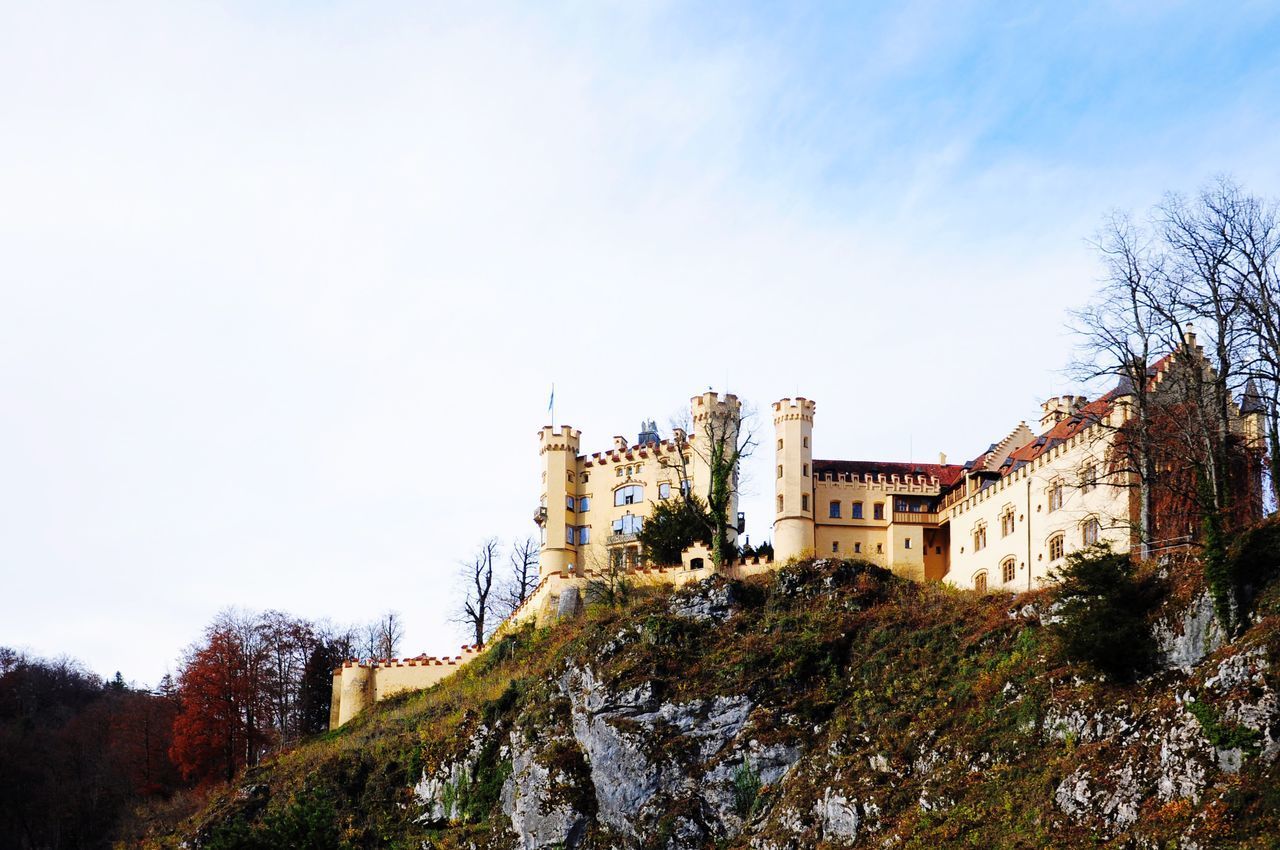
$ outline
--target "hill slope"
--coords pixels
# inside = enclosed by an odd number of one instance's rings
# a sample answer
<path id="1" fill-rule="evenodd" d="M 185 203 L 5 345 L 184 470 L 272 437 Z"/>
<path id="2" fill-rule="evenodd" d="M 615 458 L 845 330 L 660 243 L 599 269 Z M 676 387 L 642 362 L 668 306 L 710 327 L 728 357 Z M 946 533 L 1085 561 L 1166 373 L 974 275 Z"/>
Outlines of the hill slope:
<path id="1" fill-rule="evenodd" d="M 155 846 L 254 847 L 731 848 L 883 847 L 1280 846 L 1280 595 L 1273 586 L 1259 601 L 1256 623 L 1233 643 L 1221 644 L 1207 596 L 1193 586 L 1169 596 L 1156 627 L 1165 655 L 1163 672 L 1131 687 L 1105 684 L 1062 662 L 1056 640 L 1038 618 L 1046 599 L 983 596 L 899 581 L 883 571 L 849 561 L 800 564 L 747 584 L 714 579 L 673 595 L 642 596 L 621 611 L 601 608 L 552 629 L 525 628 L 496 642 L 487 654 L 433 690 L 386 702 L 345 727 L 282 756 L 216 797 L 206 811 Z"/>

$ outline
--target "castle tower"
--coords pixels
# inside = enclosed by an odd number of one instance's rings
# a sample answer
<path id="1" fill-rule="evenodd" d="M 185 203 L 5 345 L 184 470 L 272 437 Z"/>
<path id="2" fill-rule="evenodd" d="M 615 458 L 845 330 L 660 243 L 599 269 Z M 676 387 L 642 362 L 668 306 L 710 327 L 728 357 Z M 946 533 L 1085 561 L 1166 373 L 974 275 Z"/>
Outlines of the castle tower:
<path id="1" fill-rule="evenodd" d="M 543 496 L 535 519 L 542 528 L 542 541 L 539 564 L 540 579 L 554 573 L 567 574 L 572 569 L 581 570 L 575 540 L 569 539 L 576 524 L 577 513 L 569 508 L 569 500 L 578 498 L 576 463 L 579 450 L 580 432 L 567 426 L 544 426 L 539 433 L 540 451 L 543 467 Z"/>
<path id="2" fill-rule="evenodd" d="M 691 472 L 694 492 L 704 499 L 709 495 L 711 471 L 708 460 L 712 455 L 711 442 L 718 442 L 730 452 L 737 448 L 742 414 L 740 402 L 736 395 L 727 393 L 722 397 L 711 390 L 691 399 L 691 416 L 692 430 L 688 438 L 694 447 Z M 731 484 L 730 502 L 726 509 L 729 525 L 727 536 L 729 542 L 735 542 L 737 537 L 736 529 L 738 506 L 737 486 L 739 470 L 735 467 Z"/>
<path id="3" fill-rule="evenodd" d="M 815 543 L 815 527 L 813 498 L 812 431 L 816 402 L 801 397 L 794 399 L 785 398 L 773 404 L 775 432 L 775 506 L 774 541 L 775 559 L 781 561 L 814 549 Z"/>

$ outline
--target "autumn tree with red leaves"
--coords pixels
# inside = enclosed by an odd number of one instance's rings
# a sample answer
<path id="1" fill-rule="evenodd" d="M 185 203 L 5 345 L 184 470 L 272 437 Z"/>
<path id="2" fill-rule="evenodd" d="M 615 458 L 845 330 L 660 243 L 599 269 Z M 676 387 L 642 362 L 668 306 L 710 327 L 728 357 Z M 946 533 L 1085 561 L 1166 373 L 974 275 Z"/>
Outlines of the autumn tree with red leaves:
<path id="1" fill-rule="evenodd" d="M 178 681 L 181 709 L 174 722 L 170 755 L 186 779 L 201 783 L 233 779 L 239 769 L 256 764 L 276 738 L 270 725 L 271 705 L 264 684 L 264 670 L 267 652 L 258 618 L 227 610 L 208 627 L 202 643 L 191 647 L 181 669 Z"/>

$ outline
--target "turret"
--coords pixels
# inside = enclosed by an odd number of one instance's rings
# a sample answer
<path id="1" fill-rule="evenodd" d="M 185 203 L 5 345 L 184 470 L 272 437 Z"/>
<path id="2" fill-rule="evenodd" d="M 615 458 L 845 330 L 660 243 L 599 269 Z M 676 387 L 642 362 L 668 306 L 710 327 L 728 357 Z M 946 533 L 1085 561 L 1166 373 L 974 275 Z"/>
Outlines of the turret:
<path id="1" fill-rule="evenodd" d="M 779 561 L 798 556 L 815 547 L 815 525 L 813 509 L 812 429 L 816 402 L 800 397 L 795 399 L 785 398 L 773 404 L 775 435 L 775 508 L 774 539 L 775 559 Z"/>
<path id="2" fill-rule="evenodd" d="M 1042 416 L 1040 422 L 1041 429 L 1046 430 L 1066 419 L 1087 404 L 1088 399 L 1084 396 L 1063 395 L 1065 396 L 1050 398 L 1042 403 Z"/>
<path id="3" fill-rule="evenodd" d="M 576 465 L 581 433 L 566 425 L 558 429 L 553 426 L 544 426 L 539 433 L 539 443 L 543 469 L 543 498 L 534 519 L 542 528 L 542 541 L 539 565 L 540 578 L 555 573 L 566 574 L 580 567 L 574 531 L 578 512 L 570 509 L 569 499 L 576 500 L 578 492 Z"/>
<path id="4" fill-rule="evenodd" d="M 341 695 L 336 725 L 341 726 L 357 715 L 375 701 L 374 682 L 375 669 L 370 661 L 369 665 L 356 661 L 346 661 L 339 679 L 341 683 Z M 331 711 L 331 723 L 333 718 Z"/>

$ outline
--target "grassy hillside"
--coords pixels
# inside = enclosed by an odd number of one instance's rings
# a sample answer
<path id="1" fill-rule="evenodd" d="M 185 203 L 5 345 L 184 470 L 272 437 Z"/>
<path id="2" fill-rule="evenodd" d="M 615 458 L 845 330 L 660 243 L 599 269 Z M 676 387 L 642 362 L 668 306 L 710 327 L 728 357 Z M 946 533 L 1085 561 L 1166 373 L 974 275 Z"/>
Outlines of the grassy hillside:
<path id="1" fill-rule="evenodd" d="M 1134 685 L 1116 686 L 1064 661 L 1052 629 L 1042 624 L 1048 598 L 987 596 L 906 582 L 862 563 L 824 562 L 802 564 L 741 584 L 716 579 L 673 595 L 639 594 L 623 609 L 600 607 L 552 628 L 525 628 L 496 641 L 485 655 L 436 688 L 385 702 L 343 728 L 289 752 L 214 795 L 206 811 L 146 846 L 219 848 L 706 847 L 1280 847 L 1280 682 L 1280 595 L 1273 586 L 1257 600 L 1255 622 L 1244 634 L 1183 670 L 1166 668 Z M 1163 629 L 1174 640 L 1186 640 L 1200 586 L 1178 571 L 1164 580 Z"/>

